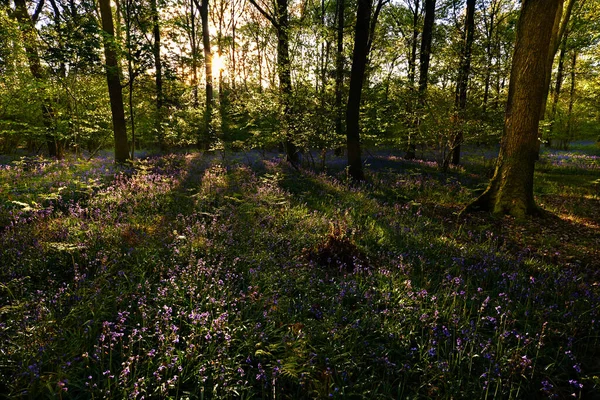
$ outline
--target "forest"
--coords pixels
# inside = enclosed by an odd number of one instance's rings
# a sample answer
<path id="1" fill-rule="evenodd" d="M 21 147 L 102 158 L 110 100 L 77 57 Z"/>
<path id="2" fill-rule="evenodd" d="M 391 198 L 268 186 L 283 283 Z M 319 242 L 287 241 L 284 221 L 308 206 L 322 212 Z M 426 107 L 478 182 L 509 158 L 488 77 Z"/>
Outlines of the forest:
<path id="1" fill-rule="evenodd" d="M 463 399 L 600 398 L 600 0 L 0 0 L 0 398 L 130 399 Z"/>

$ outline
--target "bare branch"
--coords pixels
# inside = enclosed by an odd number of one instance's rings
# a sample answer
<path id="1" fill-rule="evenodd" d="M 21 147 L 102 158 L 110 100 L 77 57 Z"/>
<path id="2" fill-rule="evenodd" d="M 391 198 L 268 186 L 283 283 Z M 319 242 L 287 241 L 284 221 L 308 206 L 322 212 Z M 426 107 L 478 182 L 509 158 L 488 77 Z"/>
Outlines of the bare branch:
<path id="1" fill-rule="evenodd" d="M 257 4 L 255 0 L 249 0 L 250 3 L 266 18 L 272 23 L 274 27 L 278 29 L 279 28 L 279 24 L 278 23 L 273 15 L 267 12 L 258 4 Z"/>
<path id="2" fill-rule="evenodd" d="M 45 2 L 44 0 L 40 0 L 40 1 L 37 6 L 33 15 L 32 16 L 32 22 L 35 24 L 37 21 L 43 8 Z"/>

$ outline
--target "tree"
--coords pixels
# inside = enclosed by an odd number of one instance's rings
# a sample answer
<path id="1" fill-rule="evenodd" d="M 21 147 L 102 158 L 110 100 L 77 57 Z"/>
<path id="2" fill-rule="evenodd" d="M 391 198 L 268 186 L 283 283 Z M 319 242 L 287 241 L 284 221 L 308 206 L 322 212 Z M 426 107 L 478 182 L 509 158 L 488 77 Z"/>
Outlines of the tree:
<path id="1" fill-rule="evenodd" d="M 467 101 L 467 93 L 469 80 L 469 76 L 471 68 L 471 56 L 475 25 L 474 21 L 475 7 L 476 0 L 467 0 L 465 20 L 465 24 L 459 69 L 458 74 L 455 102 L 455 106 L 457 114 L 457 121 L 463 119 Z M 463 139 L 463 133 L 459 127 L 459 132 L 454 136 L 452 146 L 452 158 L 451 163 L 457 166 L 460 162 L 461 143 Z"/>
<path id="2" fill-rule="evenodd" d="M 104 32 L 104 44 L 106 68 L 106 75 L 110 100 L 114 134 L 115 152 L 115 162 L 122 163 L 129 159 L 129 155 L 126 126 L 125 115 L 123 103 L 122 88 L 120 80 L 120 66 L 118 60 L 114 29 L 112 12 L 110 4 L 110 0 L 99 0 L 102 28 Z"/>
<path id="3" fill-rule="evenodd" d="M 345 0 L 337 0 L 336 7 L 337 5 L 336 48 L 336 62 L 335 85 L 335 108 L 336 112 L 335 125 L 336 135 L 343 135 L 343 114 L 342 101 L 344 82 L 344 49 L 343 45 L 345 17 Z"/>
<path id="4" fill-rule="evenodd" d="M 42 116 L 44 125 L 46 129 L 46 140 L 50 157 L 63 158 L 63 153 L 61 141 L 54 135 L 53 108 L 47 95 L 44 86 L 47 74 L 42 64 L 38 50 L 37 35 L 35 26 L 42 10 L 44 2 L 40 1 L 33 15 L 30 16 L 25 0 L 14 0 L 15 7 L 14 14 L 19 24 L 20 29 L 22 33 L 30 71 L 33 77 L 42 87 L 41 93 L 44 98 L 42 102 Z"/>
<path id="5" fill-rule="evenodd" d="M 280 96 L 280 100 L 282 111 L 282 128 L 284 139 L 284 145 L 288 161 L 293 165 L 297 164 L 299 160 L 299 155 L 296 146 L 293 142 L 289 128 L 291 109 L 292 82 L 291 77 L 291 63 L 289 53 L 289 25 L 288 0 L 276 0 L 273 14 L 269 13 L 254 0 L 249 1 L 264 17 L 268 19 L 276 30 L 277 42 L 277 71 L 279 80 Z"/>
<path id="6" fill-rule="evenodd" d="M 362 167 L 359 127 L 360 102 L 368 54 L 368 48 L 371 14 L 371 0 L 358 0 L 358 4 L 355 31 L 348 103 L 347 104 L 346 118 L 347 130 L 346 132 L 349 173 L 354 180 L 364 180 L 364 173 Z"/>
<path id="7" fill-rule="evenodd" d="M 489 210 L 496 214 L 509 214 L 519 218 L 535 213 L 537 209 L 534 201 L 533 190 L 534 169 L 540 143 L 538 138 L 539 118 L 549 83 L 539 77 L 545 77 L 551 64 L 548 60 L 553 45 L 552 38 L 557 13 L 561 11 L 562 0 L 550 0 L 542 2 L 535 0 L 523 0 L 522 7 L 517 26 L 517 35 L 510 78 L 508 100 L 505 116 L 504 130 L 494 175 L 484 193 L 466 208 L 466 210 Z"/>
<path id="8" fill-rule="evenodd" d="M 419 61 L 418 99 L 419 103 L 417 113 L 424 107 L 426 98 L 431 51 L 431 47 L 433 36 L 433 31 L 435 20 L 435 0 L 425 0 L 425 13 L 421 41 Z M 415 158 L 416 147 L 409 135 L 408 149 L 404 158 L 411 159 Z M 417 116 L 416 124 L 418 128 L 419 121 Z"/>
<path id="9" fill-rule="evenodd" d="M 359 0 L 358 3 L 356 24 L 355 29 L 353 54 L 350 81 L 349 96 L 347 105 L 346 118 L 347 132 L 346 130 L 349 173 L 352 178 L 357 181 L 364 180 L 364 173 L 362 168 L 360 138 L 360 129 L 359 122 L 361 98 L 369 52 L 373 42 L 374 30 L 381 8 L 389 1 L 379 0 L 378 1 L 372 20 L 371 17 L 372 0 Z"/>
<path id="10" fill-rule="evenodd" d="M 193 0 L 200 12 L 202 28 L 202 37 L 205 61 L 205 93 L 206 99 L 205 122 L 205 138 L 199 138 L 198 145 L 205 149 L 209 149 L 213 134 L 212 118 L 214 101 L 212 69 L 212 54 L 210 42 L 209 24 L 208 20 L 209 6 L 209 0 L 202 0 L 199 4 L 199 0 Z"/>
<path id="11" fill-rule="evenodd" d="M 153 49 L 155 72 L 156 98 L 156 128 L 158 141 L 161 148 L 165 148 L 164 134 L 162 126 L 163 90 L 162 68 L 161 55 L 161 44 L 160 21 L 159 11 L 157 4 L 157 0 L 151 0 L 150 3 L 152 16 L 153 34 L 154 38 Z"/>

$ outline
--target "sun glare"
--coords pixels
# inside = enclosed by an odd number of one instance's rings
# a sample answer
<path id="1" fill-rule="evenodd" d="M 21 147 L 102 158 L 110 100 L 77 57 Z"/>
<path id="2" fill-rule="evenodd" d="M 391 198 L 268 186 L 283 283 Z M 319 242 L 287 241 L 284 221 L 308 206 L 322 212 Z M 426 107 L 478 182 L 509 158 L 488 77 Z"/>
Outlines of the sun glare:
<path id="1" fill-rule="evenodd" d="M 212 61 L 212 66 L 213 74 L 217 75 L 221 70 L 222 72 L 225 68 L 225 61 L 222 57 L 217 54 L 213 54 Z"/>

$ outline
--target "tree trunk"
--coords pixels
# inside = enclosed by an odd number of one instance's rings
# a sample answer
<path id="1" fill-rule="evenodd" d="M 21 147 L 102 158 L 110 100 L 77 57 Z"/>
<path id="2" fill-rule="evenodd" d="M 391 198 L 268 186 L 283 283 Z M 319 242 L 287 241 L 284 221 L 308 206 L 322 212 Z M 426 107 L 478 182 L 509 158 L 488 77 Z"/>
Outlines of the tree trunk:
<path id="1" fill-rule="evenodd" d="M 357 181 L 364 180 L 364 173 L 362 167 L 359 127 L 360 102 L 365 73 L 368 54 L 369 30 L 372 4 L 370 0 L 358 0 L 357 18 L 355 27 L 354 44 L 350 82 L 349 96 L 347 106 L 346 118 L 347 132 L 346 130 L 349 173 L 352 178 Z"/>
<path id="2" fill-rule="evenodd" d="M 415 82 L 416 66 L 417 43 L 419 32 L 419 28 L 418 24 L 419 20 L 419 10 L 420 0 L 414 0 L 414 9 L 411 10 L 413 18 L 412 35 L 410 56 L 408 62 L 408 75 L 409 87 L 413 90 Z"/>
<path id="3" fill-rule="evenodd" d="M 292 139 L 290 127 L 292 86 L 291 77 L 291 65 L 289 53 L 289 25 L 288 0 L 276 0 L 274 15 L 267 12 L 257 4 L 255 0 L 250 0 L 250 3 L 266 18 L 270 21 L 276 30 L 277 38 L 277 75 L 279 79 L 280 100 L 282 111 L 281 128 L 287 160 L 296 167 L 300 158 L 295 144 Z"/>
<path id="4" fill-rule="evenodd" d="M 571 15 L 575 0 L 568 0 L 566 9 L 563 16 L 563 6 L 564 0 L 560 0 L 559 9 L 555 16 L 554 23 L 550 40 L 550 50 L 548 54 L 548 63 L 551 67 L 546 71 L 545 80 L 545 89 L 543 103 L 540 112 L 540 120 L 544 120 L 545 116 L 547 101 L 549 94 L 549 88 L 551 79 L 553 60 L 564 35 Z"/>
<path id="5" fill-rule="evenodd" d="M 335 99 L 336 121 L 335 119 L 336 135 L 340 136 L 344 134 L 343 127 L 343 110 L 342 106 L 344 75 L 344 59 L 343 50 L 344 22 L 345 0 L 337 0 L 337 36 L 336 67 L 335 94 Z"/>
<path id="6" fill-rule="evenodd" d="M 163 88 L 162 75 L 161 50 L 161 43 L 160 24 L 159 13 L 157 5 L 157 0 L 151 0 L 150 4 L 151 8 L 153 24 L 153 34 L 154 38 L 153 49 L 155 72 L 156 96 L 156 123 L 155 127 L 160 148 L 164 150 L 165 146 L 164 133 L 162 127 Z"/>
<path id="7" fill-rule="evenodd" d="M 214 96 L 213 91 L 212 62 L 212 55 L 210 43 L 208 16 L 209 0 L 202 0 L 199 5 L 198 0 L 194 0 L 195 3 L 200 12 L 202 28 L 202 37 L 205 61 L 205 76 L 206 80 L 205 89 L 206 104 L 204 126 L 204 134 L 200 133 L 198 140 L 198 147 L 201 149 L 206 150 L 210 149 L 210 145 L 213 140 L 213 133 L 212 120 Z"/>
<path id="8" fill-rule="evenodd" d="M 435 10 L 436 0 L 425 0 L 425 14 L 420 53 L 419 88 L 420 100 L 424 102 L 428 84 L 428 75 L 431 52 L 431 46 L 433 34 L 433 30 L 435 19 Z"/>
<path id="9" fill-rule="evenodd" d="M 575 98 L 576 82 L 576 71 L 577 55 L 577 51 L 573 50 L 571 62 L 571 71 L 570 76 L 571 78 L 568 111 L 567 118 L 567 138 L 565 142 L 565 149 L 568 147 L 569 141 L 573 139 L 574 135 L 573 134 L 573 110 Z"/>
<path id="10" fill-rule="evenodd" d="M 280 91 L 283 113 L 282 123 L 284 138 L 284 145 L 288 161 L 293 165 L 297 165 L 299 161 L 299 157 L 297 149 L 292 140 L 290 128 L 292 86 L 291 77 L 291 64 L 289 54 L 289 27 L 288 0 L 277 0 L 276 17 L 277 24 L 276 25 L 278 42 L 277 49 L 278 79 L 279 77 Z"/>
<path id="11" fill-rule="evenodd" d="M 504 133 L 494 175 L 486 191 L 465 210 L 481 209 L 491 211 L 496 214 L 510 214 L 520 219 L 537 211 L 534 200 L 533 189 L 534 168 L 539 148 L 538 131 L 540 114 L 547 89 L 545 79 L 538 79 L 546 76 L 547 71 L 551 66 L 548 61 L 551 50 L 551 40 L 555 18 L 563 0 L 548 0 L 543 2 L 536 0 L 524 0 L 517 26 L 517 35 L 510 78 L 508 100 L 505 117 Z"/>
<path id="12" fill-rule="evenodd" d="M 417 113 L 415 124 L 416 131 L 419 125 L 420 114 L 425 104 L 428 82 L 428 75 L 431 51 L 431 47 L 435 17 L 435 0 L 425 0 L 425 12 L 423 30 L 421 41 L 419 63 L 418 100 Z M 416 145 L 413 138 L 409 134 L 408 143 L 408 149 L 405 155 L 405 159 L 413 159 L 416 155 Z"/>
<path id="13" fill-rule="evenodd" d="M 559 100 L 562 87 L 562 83 L 564 78 L 564 65 L 565 57 L 567 49 L 567 41 L 568 35 L 565 35 L 562 41 L 559 58 L 556 79 L 556 83 L 554 92 L 550 118 L 549 136 L 547 137 L 545 142 L 548 147 L 551 147 L 552 143 L 552 136 L 556 121 L 555 122 L 558 105 Z"/>
<path id="14" fill-rule="evenodd" d="M 111 107 L 111 111 L 113 123 L 115 148 L 115 162 L 122 163 L 126 161 L 129 157 L 125 116 L 123 102 L 122 89 L 120 81 L 120 67 L 118 61 L 114 34 L 114 30 L 110 0 L 99 0 L 102 28 L 105 33 L 103 37 L 106 62 L 106 73 Z"/>
<path id="15" fill-rule="evenodd" d="M 35 31 L 35 24 L 42 8 L 37 9 L 33 16 L 30 16 L 25 0 L 14 0 L 15 8 L 14 15 L 19 25 L 23 38 L 25 50 L 29 65 L 30 72 L 35 80 L 42 84 L 42 100 L 41 111 L 43 123 L 46 130 L 45 137 L 48 149 L 49 156 L 59 159 L 63 158 L 62 147 L 55 136 L 53 118 L 54 111 L 42 83 L 46 80 L 46 72 L 42 66 L 37 47 L 37 34 Z"/>
<path id="16" fill-rule="evenodd" d="M 132 0 L 126 0 L 125 5 L 125 16 L 124 20 L 125 26 L 125 36 L 127 52 L 128 85 L 128 99 L 130 123 L 131 143 L 130 157 L 133 161 L 135 157 L 135 143 L 136 139 L 135 120 L 135 111 L 133 102 L 134 98 L 134 84 L 136 76 L 136 73 L 133 62 L 132 41 L 131 35 L 132 31 L 132 23 L 133 19 Z"/>
<path id="17" fill-rule="evenodd" d="M 190 3 L 190 25 L 191 33 L 190 41 L 192 56 L 192 84 L 193 104 L 194 108 L 198 108 L 199 103 L 198 94 L 198 77 L 197 64 L 198 48 L 197 43 L 196 20 L 196 15 L 194 9 L 194 1 L 192 0 Z"/>
<path id="18" fill-rule="evenodd" d="M 455 99 L 455 107 L 457 111 L 457 116 L 456 121 L 460 122 L 463 120 L 467 102 L 467 94 L 470 70 L 471 62 L 471 56 L 475 25 L 474 20 L 475 6 L 476 0 L 467 0 L 465 23 L 465 29 L 463 39 L 463 45 L 458 76 L 457 83 L 457 87 Z M 458 165 L 460 161 L 461 144 L 463 140 L 463 131 L 459 125 L 459 130 L 453 138 L 452 149 L 452 157 L 451 164 Z"/>

